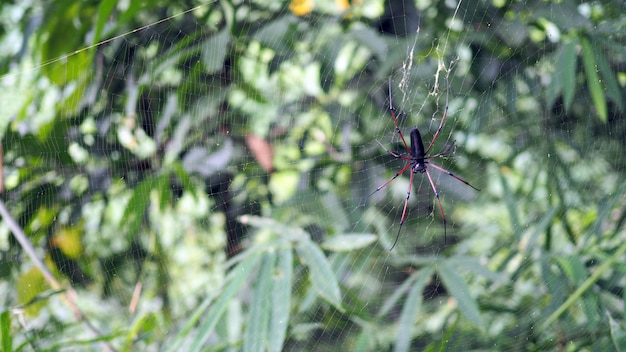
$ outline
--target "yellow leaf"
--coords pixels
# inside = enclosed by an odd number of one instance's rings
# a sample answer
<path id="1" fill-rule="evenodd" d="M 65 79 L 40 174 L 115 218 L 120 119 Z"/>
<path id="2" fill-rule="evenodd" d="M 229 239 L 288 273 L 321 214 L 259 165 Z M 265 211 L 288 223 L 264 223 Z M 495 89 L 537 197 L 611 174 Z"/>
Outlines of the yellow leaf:
<path id="1" fill-rule="evenodd" d="M 80 241 L 80 226 L 75 226 L 73 227 L 61 227 L 54 235 L 51 240 L 51 244 L 56 247 L 60 249 L 63 253 L 70 258 L 75 259 L 81 255 L 83 251 L 82 245 Z"/>
<path id="2" fill-rule="evenodd" d="M 312 12 L 314 5 L 314 0 L 292 0 L 289 6 L 289 8 L 292 12 L 294 14 L 297 16 L 304 16 L 309 14 Z"/>
<path id="3" fill-rule="evenodd" d="M 27 314 L 31 316 L 37 315 L 41 308 L 45 305 L 45 301 L 40 301 L 32 303 L 38 295 L 48 289 L 47 285 L 43 276 L 37 268 L 34 267 L 19 277 L 17 284 L 17 290 L 18 300 L 20 304 L 29 304 L 23 308 Z"/>
<path id="4" fill-rule="evenodd" d="M 335 2 L 339 8 L 340 10 L 344 11 L 348 10 L 350 6 L 350 2 L 347 0 L 335 0 Z"/>

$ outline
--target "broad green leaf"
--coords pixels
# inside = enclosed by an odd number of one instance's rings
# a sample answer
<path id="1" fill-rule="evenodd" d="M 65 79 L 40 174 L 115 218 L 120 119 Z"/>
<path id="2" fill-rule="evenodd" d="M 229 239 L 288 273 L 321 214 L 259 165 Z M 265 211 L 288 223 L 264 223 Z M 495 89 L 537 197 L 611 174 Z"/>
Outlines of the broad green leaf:
<path id="1" fill-rule="evenodd" d="M 141 226 L 144 216 L 145 211 L 148 205 L 152 188 L 156 186 L 155 179 L 151 177 L 148 177 L 136 186 L 132 195 L 127 205 L 120 224 L 127 232 L 130 237 L 135 236 Z"/>
<path id="2" fill-rule="evenodd" d="M 329 237 L 322 243 L 322 247 L 329 250 L 337 252 L 341 252 L 352 251 L 358 249 L 363 248 L 373 243 L 377 240 L 377 236 L 373 234 L 343 234 L 345 235 L 340 235 Z"/>
<path id="3" fill-rule="evenodd" d="M 230 34 L 228 30 L 222 30 L 221 32 L 213 35 L 204 42 L 202 46 L 202 60 L 207 73 L 214 73 L 222 69 L 227 54 L 228 54 L 230 38 Z"/>
<path id="4" fill-rule="evenodd" d="M 47 289 L 47 284 L 43 275 L 39 269 L 35 267 L 33 267 L 18 278 L 16 289 L 18 296 L 18 302 L 24 306 L 25 314 L 34 316 L 38 314 L 41 309 L 45 306 L 45 302 L 40 300 L 38 297 Z"/>
<path id="5" fill-rule="evenodd" d="M 189 351 L 198 351 L 203 350 L 204 345 L 213 332 L 216 325 L 227 308 L 230 302 L 239 291 L 240 288 L 261 259 L 261 256 L 251 256 L 232 269 L 227 278 L 227 283 L 216 302 L 210 308 L 205 319 L 201 324 L 198 329 Z"/>
<path id="6" fill-rule="evenodd" d="M 168 173 L 163 173 L 157 177 L 157 187 L 159 191 L 159 208 L 162 212 L 171 202 L 171 194 L 172 192 L 170 186 L 170 177 Z"/>
<path id="7" fill-rule="evenodd" d="M 309 240 L 302 240 L 296 248 L 300 257 L 304 263 L 309 269 L 310 278 L 313 286 L 319 295 L 337 308 L 341 308 L 341 294 L 337 280 L 326 257 L 316 244 Z"/>
<path id="8" fill-rule="evenodd" d="M 291 248 L 283 248 L 278 253 L 278 262 L 273 274 L 272 301 L 269 340 L 269 351 L 282 351 L 285 339 L 290 316 L 291 300 L 291 294 L 293 270 L 293 253 Z"/>
<path id="9" fill-rule="evenodd" d="M 375 331 L 373 329 L 370 325 L 365 325 L 364 327 L 356 339 L 353 351 L 372 351 L 374 343 L 373 345 Z"/>
<path id="10" fill-rule="evenodd" d="M 579 285 L 586 280 L 588 276 L 584 265 L 582 262 L 580 257 L 576 256 L 569 256 L 567 257 L 556 257 L 555 259 L 561 269 L 565 275 L 569 278 L 570 282 L 575 285 Z"/>
<path id="11" fill-rule="evenodd" d="M 275 172 L 271 174 L 268 187 L 272 195 L 273 202 L 277 204 L 281 204 L 292 198 L 296 194 L 300 180 L 300 172 L 293 170 L 286 170 Z"/>
<path id="12" fill-rule="evenodd" d="M 100 2 L 98 9 L 98 13 L 93 40 L 92 44 L 97 44 L 100 40 L 102 33 L 103 28 L 110 19 L 110 16 L 119 0 L 104 0 Z"/>
<path id="13" fill-rule="evenodd" d="M 397 335 L 394 350 L 398 352 L 403 351 L 409 351 L 413 333 L 412 333 L 418 314 L 421 309 L 423 298 L 423 291 L 426 285 L 431 280 L 432 268 L 426 268 L 411 274 L 417 279 L 409 291 L 402 309 L 398 324 Z"/>
<path id="14" fill-rule="evenodd" d="M 272 300 L 273 280 L 274 268 L 276 260 L 276 252 L 268 252 L 264 254 L 260 269 L 256 278 L 252 294 L 247 324 L 244 334 L 243 347 L 243 352 L 265 351 L 269 337 L 270 303 Z"/>
<path id="15" fill-rule="evenodd" d="M 190 177 L 180 162 L 173 162 L 172 169 L 178 178 L 178 182 L 182 185 L 183 190 L 189 192 L 195 197 L 197 197 L 197 192 L 195 184 L 192 182 Z"/>
<path id="16" fill-rule="evenodd" d="M 582 58 L 584 70 L 586 75 L 587 85 L 598 116 L 602 122 L 606 123 L 608 119 L 606 101 L 603 89 L 597 71 L 597 66 L 592 46 L 586 37 L 581 38 L 582 48 Z"/>
<path id="17" fill-rule="evenodd" d="M 447 290 L 457 301 L 460 310 L 466 318 L 476 326 L 482 329 L 483 325 L 483 321 L 476 300 L 471 295 L 469 289 L 463 279 L 449 263 L 445 261 L 439 263 L 437 272 Z"/>

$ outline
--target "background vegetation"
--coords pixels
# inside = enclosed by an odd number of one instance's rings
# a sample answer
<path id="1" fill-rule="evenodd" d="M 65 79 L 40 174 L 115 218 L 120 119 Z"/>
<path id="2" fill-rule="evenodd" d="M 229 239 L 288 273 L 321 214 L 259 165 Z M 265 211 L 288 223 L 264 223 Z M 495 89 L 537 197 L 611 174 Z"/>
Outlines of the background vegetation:
<path id="1" fill-rule="evenodd" d="M 3 176 L 0 236 L 0 335 L 3 350 L 338 350 L 622 350 L 626 345 L 624 291 L 626 239 L 625 159 L 626 13 L 623 2 L 527 1 L 306 1 L 4 1 L 0 1 L 0 110 Z M 434 171 L 448 223 L 445 240 L 441 217 L 427 180 L 416 174 L 407 220 L 391 252 L 408 186 L 408 172 L 374 195 L 368 195 L 403 166 L 376 143 L 401 152 L 389 112 L 388 77 L 403 133 L 417 126 L 429 143 L 448 103 L 447 121 L 433 151 L 456 145 L 455 151 L 439 162 L 481 189 L 480 193 Z"/>

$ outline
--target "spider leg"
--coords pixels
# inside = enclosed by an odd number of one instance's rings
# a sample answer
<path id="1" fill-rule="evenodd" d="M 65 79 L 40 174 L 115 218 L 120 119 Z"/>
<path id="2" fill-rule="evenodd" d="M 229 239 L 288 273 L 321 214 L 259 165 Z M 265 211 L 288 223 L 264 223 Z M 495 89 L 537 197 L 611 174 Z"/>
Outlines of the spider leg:
<path id="1" fill-rule="evenodd" d="M 401 159 L 411 161 L 412 159 L 411 157 L 406 155 L 393 152 L 386 148 L 380 141 L 376 140 L 376 141 L 388 154 L 397 159 Z"/>
<path id="2" fill-rule="evenodd" d="M 439 193 L 434 183 L 428 168 L 426 168 L 425 171 L 430 184 L 435 194 L 435 199 L 436 197 L 439 206 L 443 224 L 444 228 L 444 243 L 446 242 L 447 234 L 447 229 L 446 225 L 447 223 L 441 202 L 440 200 Z"/>
<path id="3" fill-rule="evenodd" d="M 410 154 L 410 150 L 408 145 L 398 125 L 397 119 L 394 107 L 393 108 L 392 97 L 392 89 L 391 91 L 392 81 L 390 76 L 389 79 L 388 83 L 389 99 L 389 110 L 391 115 L 394 122 L 396 132 L 398 133 L 408 153 Z"/>
<path id="4" fill-rule="evenodd" d="M 405 220 L 407 210 L 411 192 L 415 172 L 411 171 L 410 176 L 409 185 L 404 205 L 400 222 L 398 231 L 396 237 L 392 246 L 389 250 L 392 251 L 395 246 L 399 238 L 400 233 Z"/>
<path id="5" fill-rule="evenodd" d="M 391 178 L 377 188 L 367 196 L 367 198 L 371 197 L 373 194 L 379 191 L 385 187 L 391 182 L 394 180 L 412 166 L 411 162 L 406 164 L 406 165 Z"/>
<path id="6" fill-rule="evenodd" d="M 472 185 L 468 182 L 456 175 L 448 170 L 430 162 L 428 162 L 428 165 L 456 179 L 461 182 L 478 191 L 480 191 L 481 190 Z"/>
<path id="7" fill-rule="evenodd" d="M 424 159 L 431 159 L 441 157 L 446 155 L 450 153 L 454 148 L 455 141 L 453 141 L 446 149 L 436 154 L 424 157 L 426 158 Z"/>

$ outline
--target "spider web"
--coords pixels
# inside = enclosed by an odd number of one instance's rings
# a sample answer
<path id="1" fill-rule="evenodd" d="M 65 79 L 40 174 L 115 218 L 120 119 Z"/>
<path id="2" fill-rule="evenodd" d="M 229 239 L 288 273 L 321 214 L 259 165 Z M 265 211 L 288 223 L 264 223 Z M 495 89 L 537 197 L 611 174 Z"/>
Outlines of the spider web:
<path id="1" fill-rule="evenodd" d="M 94 349 L 251 350 L 308 350 L 547 349 L 567 344 L 605 349 L 619 344 L 622 329 L 623 257 L 624 188 L 619 181 L 624 168 L 619 152 L 622 141 L 621 100 L 607 72 L 625 67 L 623 53 L 605 62 L 615 51 L 606 43 L 589 59 L 589 39 L 566 31 L 598 20 L 598 10 L 610 15 L 611 6 L 510 2 L 363 1 L 225 1 L 145 4 L 105 1 L 98 7 L 71 3 L 5 5 L 1 89 L 3 109 L 3 219 L 0 234 L 4 326 L 11 332 L 13 346 L 27 346 L 34 350 L 89 346 Z M 378 192 L 370 194 L 405 165 L 384 151 L 406 152 L 389 112 L 390 94 L 405 138 L 417 127 L 428 147 L 447 108 L 446 120 L 430 154 L 450 149 L 446 156 L 429 160 L 480 188 L 479 192 L 430 167 L 447 221 L 446 237 L 435 195 L 425 175 L 417 173 L 409 189 L 409 170 Z M 604 84 L 605 113 L 592 83 L 587 94 L 569 87 L 573 82 L 594 82 L 588 63 L 593 59 Z M 408 212 L 396 246 L 391 252 L 408 189 L 410 193 Z M 562 13 L 570 13 L 581 25 L 569 23 Z M 572 64 L 575 79 L 567 79 Z"/>

